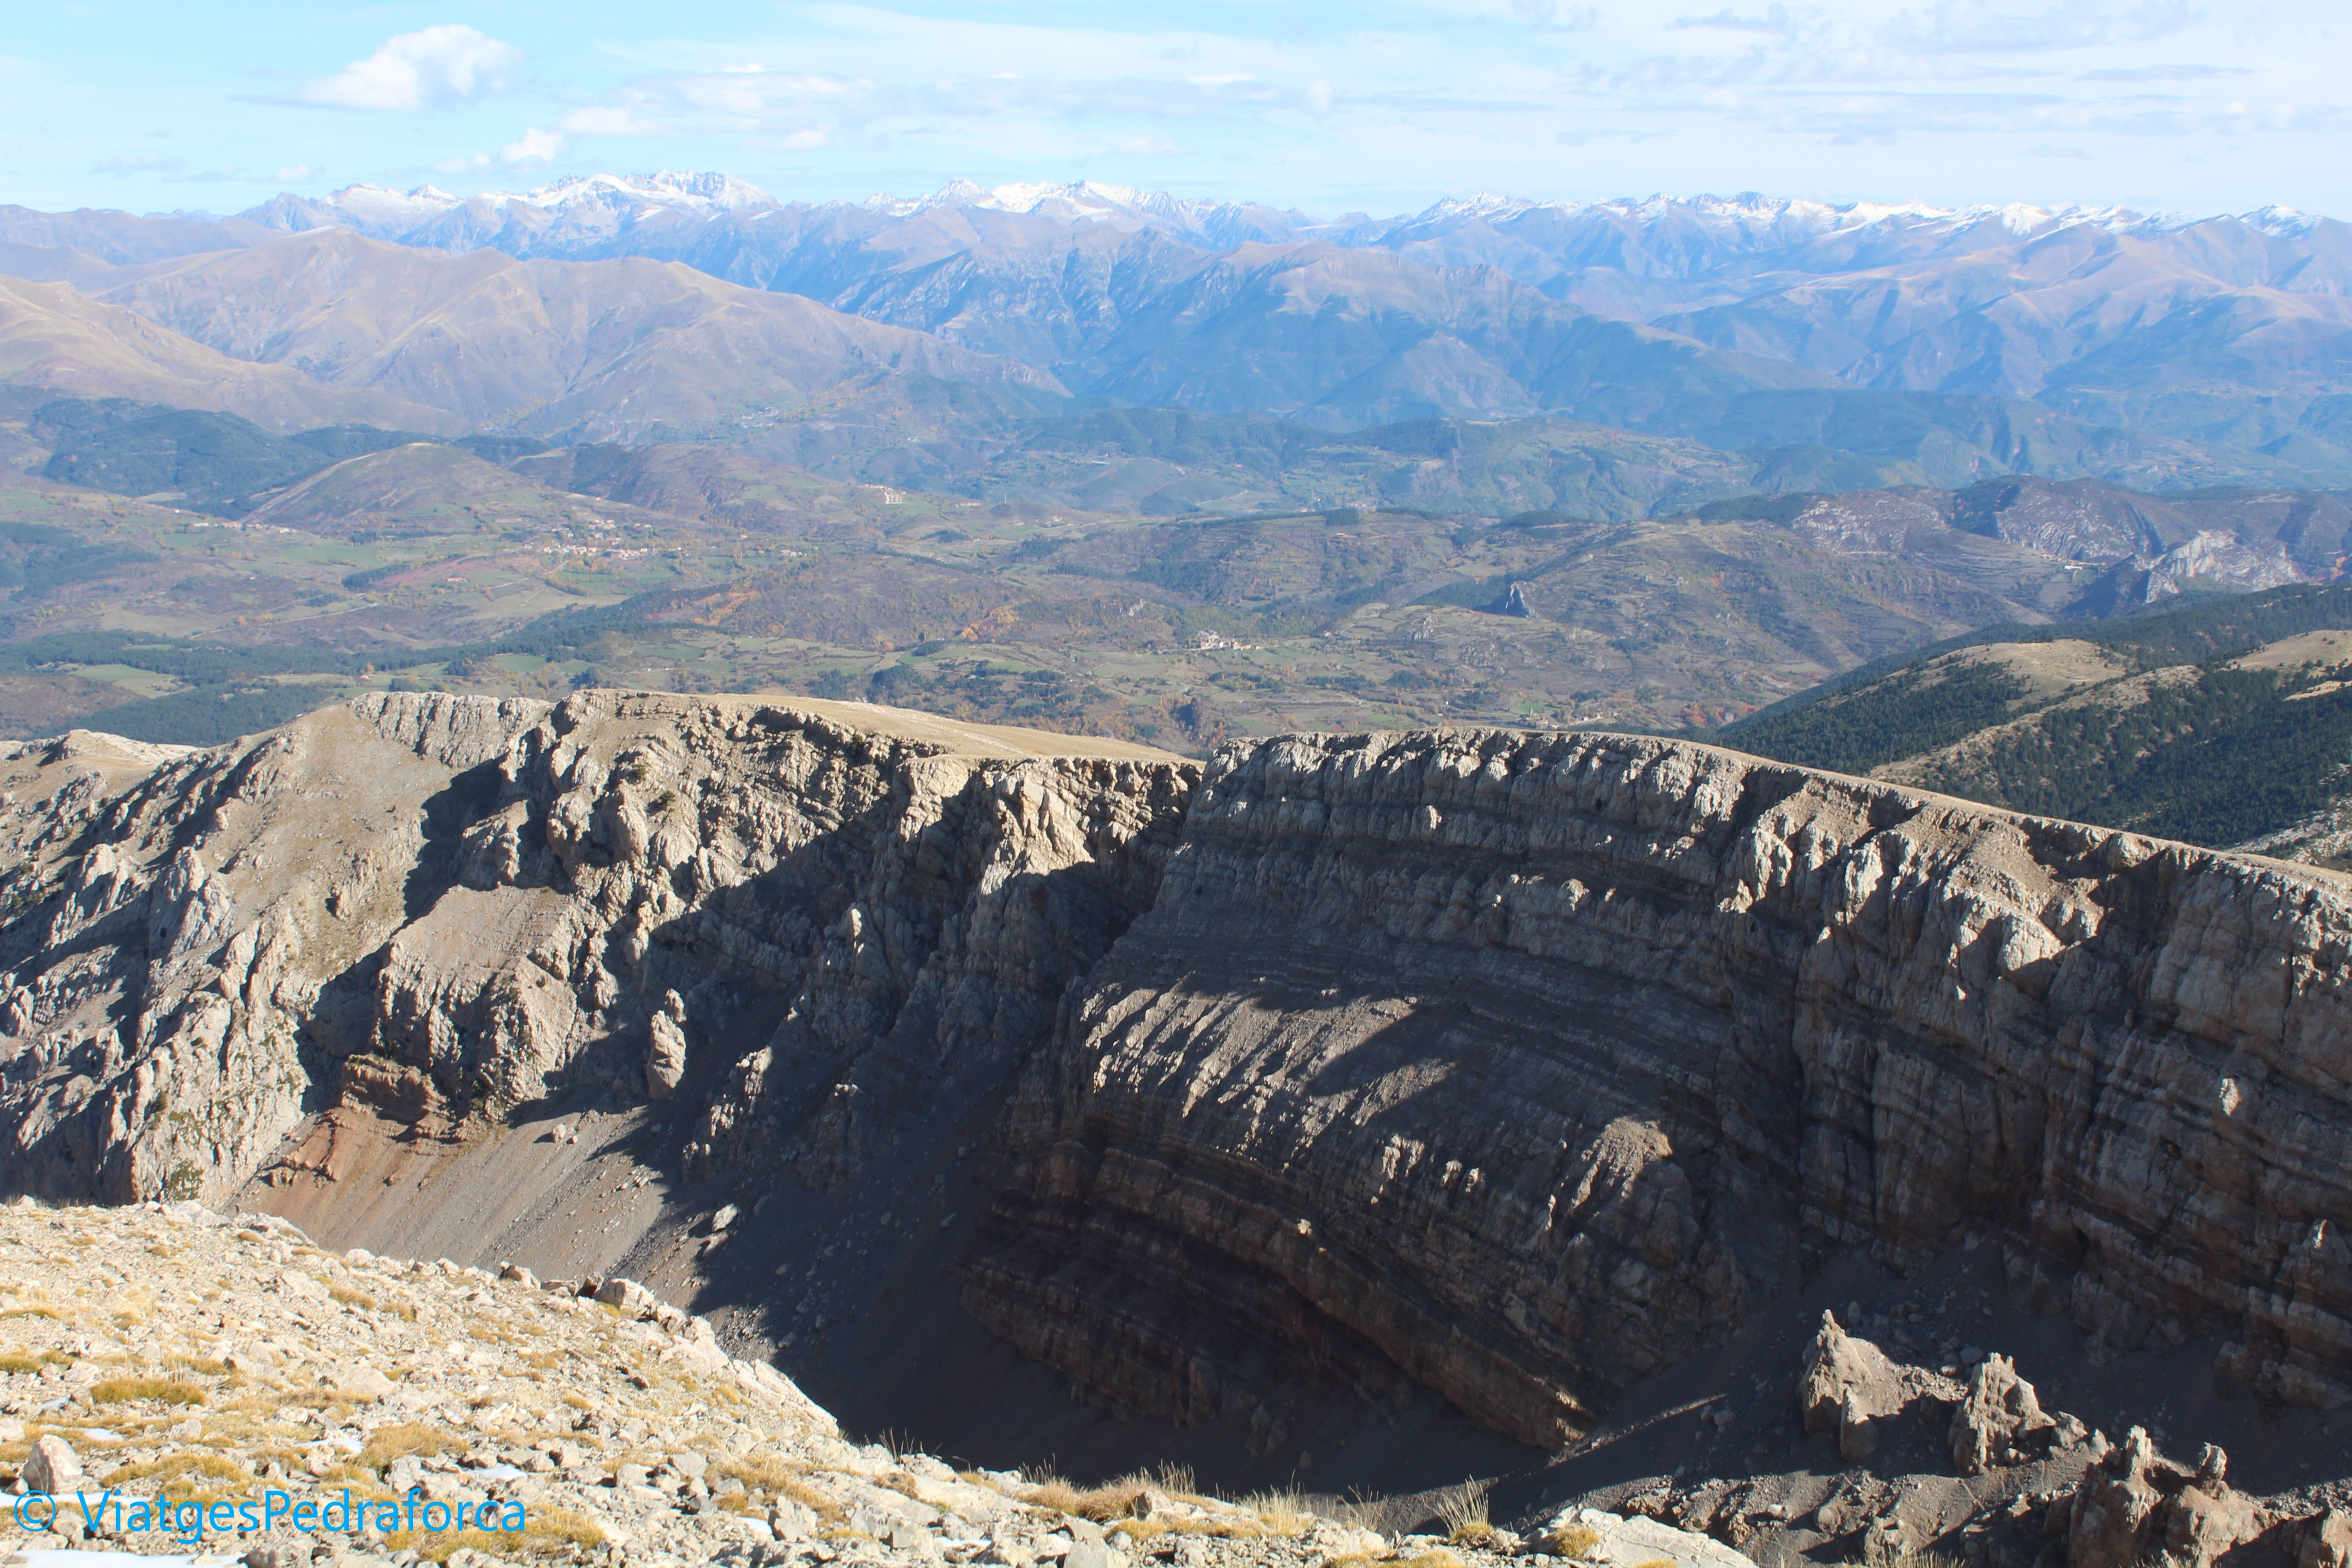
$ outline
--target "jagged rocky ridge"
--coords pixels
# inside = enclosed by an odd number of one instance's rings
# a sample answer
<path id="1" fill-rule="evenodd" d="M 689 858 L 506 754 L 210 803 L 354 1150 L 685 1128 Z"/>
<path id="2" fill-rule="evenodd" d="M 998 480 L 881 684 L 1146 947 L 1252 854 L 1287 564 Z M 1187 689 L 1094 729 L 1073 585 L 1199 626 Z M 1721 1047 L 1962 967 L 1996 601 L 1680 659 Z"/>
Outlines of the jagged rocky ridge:
<path id="1" fill-rule="evenodd" d="M 2352 895 L 2336 878 L 1656 740 L 1501 732 L 1286 738 L 1194 765 L 1108 743 L 994 734 L 885 710 L 591 691 L 558 706 L 373 697 L 226 749 L 179 754 L 80 735 L 17 755 L 8 774 L 19 858 L 7 870 L 7 1181 L 51 1195 L 223 1195 L 255 1179 L 339 1181 L 339 1110 L 352 1105 L 494 1142 L 517 1109 L 585 1090 L 667 1095 L 692 1121 L 680 1179 L 823 1189 L 878 1173 L 1009 1089 L 986 1141 L 988 1245 L 961 1274 L 961 1307 L 994 1332 L 1116 1404 L 1190 1421 L 1243 1411 L 1283 1365 L 1311 1364 L 1373 1394 L 1421 1385 L 1499 1431 L 1550 1447 L 1573 1439 L 1632 1383 L 1732 1333 L 1811 1259 L 1855 1249 L 1910 1269 L 1970 1236 L 2000 1247 L 2014 1288 L 2082 1324 L 2099 1352 L 2215 1333 L 2226 1377 L 2291 1405 L 2340 1404 L 2352 1373 L 2346 962 Z"/>

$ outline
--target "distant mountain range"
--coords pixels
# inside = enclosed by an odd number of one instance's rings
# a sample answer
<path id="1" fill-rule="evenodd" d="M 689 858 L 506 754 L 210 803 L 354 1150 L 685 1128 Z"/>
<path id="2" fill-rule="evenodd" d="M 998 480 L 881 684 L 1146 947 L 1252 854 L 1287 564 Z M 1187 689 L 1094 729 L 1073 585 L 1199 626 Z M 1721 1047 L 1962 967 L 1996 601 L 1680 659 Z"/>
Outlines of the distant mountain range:
<path id="1" fill-rule="evenodd" d="M 918 469 L 935 479 L 1005 444 L 1001 417 L 1107 405 L 1276 416 L 1334 433 L 1415 420 L 1549 417 L 1749 453 L 1823 448 L 1862 459 L 1862 479 L 1958 485 L 2008 471 L 2106 479 L 2149 490 L 2212 483 L 2352 484 L 2352 226 L 2275 209 L 2190 220 L 2103 209 L 1839 205 L 1756 196 L 1549 205 L 1482 196 L 1391 219 L 1337 218 L 1091 184 L 950 187 L 921 198 L 787 204 L 723 174 L 570 178 L 532 193 L 473 195 L 352 186 L 319 200 L 283 195 L 229 219 L 0 208 L 0 269 L 119 304 L 217 352 L 489 424 L 571 437 L 763 440 L 763 456 L 866 474 L 882 449 L 929 449 Z M 989 389 L 975 399 L 908 388 L 908 382 Z M 756 300 L 811 300 L 831 314 Z"/>
<path id="2" fill-rule="evenodd" d="M 0 209 L 0 733 L 30 736 L 90 719 L 152 740 L 222 740 L 354 689 L 399 684 L 547 698 L 585 684 L 805 690 L 1202 749 L 1241 734 L 1453 722 L 1721 730 L 1727 743 L 2002 802 L 2352 863 L 2352 229 L 2277 210 L 2190 220 L 2104 210 L 1833 205 L 1751 197 L 1561 205 L 1477 197 L 1400 218 L 1339 217 L 1087 184 L 949 188 L 920 198 L 786 204 L 721 174 L 661 174 L 470 197 L 360 186 L 220 216 Z"/>

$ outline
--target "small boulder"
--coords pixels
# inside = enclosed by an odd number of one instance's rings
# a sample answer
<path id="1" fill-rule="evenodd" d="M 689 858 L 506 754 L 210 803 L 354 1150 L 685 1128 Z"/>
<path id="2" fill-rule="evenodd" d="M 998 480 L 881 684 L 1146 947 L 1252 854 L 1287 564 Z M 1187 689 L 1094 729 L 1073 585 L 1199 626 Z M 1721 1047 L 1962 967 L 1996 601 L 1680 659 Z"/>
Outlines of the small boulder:
<path id="1" fill-rule="evenodd" d="M 362 1363 L 335 1370 L 328 1375 L 327 1384 L 331 1391 L 342 1396 L 370 1402 L 381 1400 L 395 1392 L 396 1385 L 386 1374 L 371 1365 Z"/>
<path id="2" fill-rule="evenodd" d="M 27 1490 L 54 1496 L 74 1490 L 84 1476 L 77 1457 L 66 1440 L 54 1435 L 46 1435 L 37 1440 L 19 1474 Z"/>
<path id="3" fill-rule="evenodd" d="M 520 1265 L 509 1263 L 500 1268 L 499 1277 L 502 1280 L 521 1284 L 525 1289 L 536 1291 L 541 1289 L 541 1283 L 530 1270 Z"/>
<path id="4" fill-rule="evenodd" d="M 651 1291 L 638 1282 L 621 1277 L 615 1277 L 604 1280 L 595 1292 L 595 1300 L 617 1308 L 626 1316 L 639 1317 L 660 1307 L 662 1303 Z"/>

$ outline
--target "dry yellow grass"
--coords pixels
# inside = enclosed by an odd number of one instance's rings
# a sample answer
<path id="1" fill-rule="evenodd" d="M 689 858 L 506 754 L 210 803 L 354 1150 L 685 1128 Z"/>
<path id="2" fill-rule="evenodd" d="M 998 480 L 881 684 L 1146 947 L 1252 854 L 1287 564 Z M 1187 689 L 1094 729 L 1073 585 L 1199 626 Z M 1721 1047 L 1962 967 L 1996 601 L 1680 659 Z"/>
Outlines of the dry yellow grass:
<path id="1" fill-rule="evenodd" d="M 1182 1500 L 1200 1501 L 1193 1489 L 1193 1474 L 1188 1467 L 1164 1467 L 1157 1472 L 1134 1471 L 1097 1487 L 1081 1488 L 1058 1476 L 1034 1468 L 1022 1473 L 1027 1485 L 1015 1492 L 1018 1500 L 1103 1523 L 1127 1519 L 1138 1494 L 1148 1489 L 1166 1493 Z M 1162 1521 L 1162 1528 L 1183 1532 L 1213 1534 L 1233 1533 L 1209 1525 L 1196 1530 L 1188 1522 Z M 1255 1500 L 1244 1502 L 1242 1508 L 1256 1510 Z M 1296 1504 L 1295 1494 L 1279 1494 Z"/>
<path id="2" fill-rule="evenodd" d="M 1423 1552 L 1405 1561 L 1404 1568 L 1464 1568 L 1461 1560 L 1454 1552 L 1442 1546 Z"/>
<path id="3" fill-rule="evenodd" d="M 1439 1494 L 1436 1511 L 1447 1530 L 1447 1540 L 1454 1545 L 1482 1546 L 1493 1533 L 1486 1488 L 1475 1480 L 1467 1480 Z"/>
<path id="4" fill-rule="evenodd" d="M 467 1446 L 467 1439 L 414 1423 L 380 1427 L 370 1436 L 356 1463 L 363 1468 L 380 1472 L 397 1458 L 410 1455 L 428 1457 Z"/>
<path id="5" fill-rule="evenodd" d="M 1023 1469 L 1019 1487 L 1004 1488 L 976 1472 L 962 1472 L 961 1479 L 1008 1492 L 1023 1502 L 1098 1522 L 1139 1543 L 1164 1535 L 1255 1540 L 1271 1534 L 1297 1534 L 1311 1521 L 1297 1493 L 1286 1491 L 1256 1495 L 1234 1505 L 1198 1493 L 1191 1468 L 1164 1464 L 1155 1472 L 1135 1471 L 1100 1486 L 1084 1489 L 1038 1466 Z M 1136 1519 L 1129 1516 L 1138 1495 L 1150 1489 L 1207 1510 L 1196 1517 Z"/>
<path id="6" fill-rule="evenodd" d="M 329 1293 L 331 1299 L 342 1305 L 370 1311 L 376 1310 L 379 1305 L 374 1299 L 351 1288 L 338 1285 L 330 1287 Z"/>
<path id="7" fill-rule="evenodd" d="M 174 1379 L 133 1376 L 104 1379 L 91 1387 L 91 1397 L 98 1403 L 111 1404 L 148 1401 L 174 1405 L 203 1404 L 206 1402 L 206 1391 L 196 1384 Z"/>
<path id="8" fill-rule="evenodd" d="M 1312 1516 L 1299 1494 L 1295 1490 L 1278 1489 L 1254 1494 L 1241 1500 L 1238 1506 L 1251 1513 L 1270 1531 L 1277 1535 L 1289 1536 L 1302 1533 L 1312 1521 Z"/>
<path id="9" fill-rule="evenodd" d="M 102 1484 L 110 1489 L 144 1480 L 174 1481 L 196 1475 L 209 1479 L 235 1482 L 249 1479 L 244 1469 L 233 1460 L 214 1453 L 180 1452 L 150 1462 L 122 1466 L 102 1477 Z"/>
<path id="10" fill-rule="evenodd" d="M 47 1350 L 36 1354 L 18 1352 L 0 1353 L 0 1372 L 15 1375 L 28 1375 L 36 1373 L 46 1364 L 63 1364 L 69 1359 L 61 1352 L 54 1350 Z"/>
<path id="11" fill-rule="evenodd" d="M 414 1551 L 423 1559 L 441 1563 L 464 1548 L 493 1556 L 546 1556 L 594 1548 L 604 1542 L 604 1531 L 585 1517 L 562 1508 L 550 1507 L 535 1511 L 521 1531 L 471 1529 L 440 1531 L 420 1530 L 386 1532 L 383 1538 L 387 1551 Z"/>
<path id="12" fill-rule="evenodd" d="M 1600 1541 L 1600 1534 L 1586 1525 L 1566 1525 L 1549 1533 L 1544 1539 L 1552 1554 L 1570 1559 L 1582 1559 Z"/>
<path id="13" fill-rule="evenodd" d="M 806 1468 L 774 1461 L 755 1459 L 724 1461 L 710 1468 L 713 1477 L 737 1479 L 754 1492 L 795 1502 L 810 1509 L 823 1520 L 838 1520 L 843 1511 L 839 1504 L 803 1480 Z"/>

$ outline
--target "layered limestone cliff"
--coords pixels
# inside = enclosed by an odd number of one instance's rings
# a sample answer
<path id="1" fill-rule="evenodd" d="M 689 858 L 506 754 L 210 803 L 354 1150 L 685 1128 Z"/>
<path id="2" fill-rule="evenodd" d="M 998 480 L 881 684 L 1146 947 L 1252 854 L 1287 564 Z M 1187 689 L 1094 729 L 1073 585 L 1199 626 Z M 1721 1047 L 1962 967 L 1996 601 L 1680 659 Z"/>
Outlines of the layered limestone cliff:
<path id="1" fill-rule="evenodd" d="M 1806 1256 L 1862 1247 L 1903 1268 L 1976 1235 L 2004 1247 L 2012 1283 L 2088 1328 L 2095 1350 L 2218 1333 L 2227 1376 L 2293 1404 L 2339 1403 L 2352 1376 L 2352 1195 L 2340 1178 L 2352 1147 L 2352 888 L 2337 879 L 1655 740 L 1497 732 L 1286 739 L 1219 755 L 1196 796 L 1156 904 L 1097 964 L 1007 1119 L 997 1175 L 999 1249 L 972 1272 L 963 1300 L 994 1331 L 1122 1402 L 1189 1418 L 1246 1408 L 1269 1361 L 1290 1357 L 1375 1390 L 1410 1377 L 1528 1442 L 1563 1444 L 1632 1382 L 1722 1338 Z"/>
<path id="2" fill-rule="evenodd" d="M 14 918 L 0 934 L 7 1037 L 0 1095 L 10 1185 L 58 1196 L 219 1196 L 268 1166 L 331 1182 L 341 1173 L 345 1110 L 488 1137 L 514 1109 L 586 1086 L 613 1084 L 625 1099 L 687 1091 L 698 1132 L 684 1152 L 688 1178 L 781 1154 L 820 1184 L 966 1075 L 1001 1069 L 1043 1038 L 1060 992 L 1149 903 L 1194 769 L 1144 749 L 954 725 L 881 710 L 592 692 L 558 705 L 423 696 L 364 698 L 230 748 L 170 752 L 85 735 L 16 752 L 7 784 L 28 826 L 5 875 Z"/>
<path id="3" fill-rule="evenodd" d="M 1268 1455 L 1285 1441 L 1266 1389 L 1300 1377 L 1378 1397 L 1433 1389 L 1488 1427 L 1547 1447 L 1569 1442 L 1632 1384 L 1732 1334 L 1814 1261 L 1859 1250 L 1906 1270 L 1968 1239 L 1998 1244 L 2016 1289 L 2082 1323 L 2101 1352 L 2212 1333 L 2225 1376 L 2269 1398 L 2328 1405 L 2352 1384 L 2352 1195 L 2340 1176 L 2352 1148 L 2352 885 L 2326 872 L 2200 851 L 1652 739 L 1503 732 L 1281 739 L 1197 764 L 1111 742 L 982 729 L 856 705 L 595 691 L 553 706 L 441 697 L 368 698 L 231 746 L 185 752 L 82 735 L 0 756 L 9 858 L 0 868 L 0 1184 L 56 1197 L 269 1196 L 337 1244 L 410 1245 L 455 1206 L 476 1245 L 551 1269 L 631 1268 L 720 1318 L 834 1377 L 946 1301 L 1103 1402 L 1191 1422 L 1235 1416 Z M 452 1153 L 446 1185 L 385 1161 L 386 1131 Z"/>

